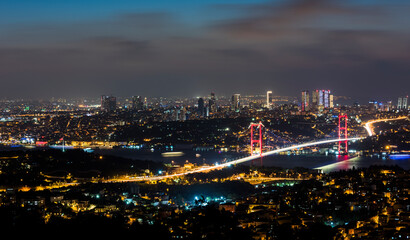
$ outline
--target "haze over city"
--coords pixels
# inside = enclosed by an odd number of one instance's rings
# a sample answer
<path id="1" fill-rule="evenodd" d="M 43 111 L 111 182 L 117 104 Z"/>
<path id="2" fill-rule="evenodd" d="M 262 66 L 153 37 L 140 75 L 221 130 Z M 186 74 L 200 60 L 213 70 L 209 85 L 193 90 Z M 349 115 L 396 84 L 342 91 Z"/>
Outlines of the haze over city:
<path id="1" fill-rule="evenodd" d="M 406 1 L 395 0 L 389 1 L 292 0 L 288 1 L 241 0 L 207 1 L 78 1 L 16 1 L 6 0 L 0 2 L 0 79 L 2 86 L 0 93 L 2 97 L 30 98 L 99 96 L 104 93 L 119 96 L 143 95 L 148 96 L 179 96 L 196 97 L 214 92 L 218 95 L 229 95 L 233 93 L 252 94 L 264 93 L 268 89 L 273 90 L 275 95 L 299 96 L 299 92 L 304 89 L 332 89 L 336 95 L 348 96 L 353 100 L 364 102 L 377 97 L 381 100 L 393 100 L 401 95 L 406 95 L 410 86 L 409 55 L 410 50 L 409 5 Z"/>

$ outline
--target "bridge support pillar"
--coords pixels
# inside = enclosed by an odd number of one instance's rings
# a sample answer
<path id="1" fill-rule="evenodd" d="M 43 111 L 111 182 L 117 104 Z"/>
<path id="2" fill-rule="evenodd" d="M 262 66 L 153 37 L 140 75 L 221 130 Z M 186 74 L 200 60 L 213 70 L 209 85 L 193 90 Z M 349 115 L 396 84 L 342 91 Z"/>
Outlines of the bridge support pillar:
<path id="1" fill-rule="evenodd" d="M 343 115 L 339 115 L 338 124 L 338 138 L 341 139 L 346 139 L 348 138 L 347 127 L 348 118 L 346 114 L 341 114 Z M 343 154 L 348 154 L 348 141 L 346 140 L 342 141 L 339 141 L 338 144 L 338 150 L 339 156 L 341 153 L 341 147 L 342 143 L 344 145 Z"/>
<path id="2" fill-rule="evenodd" d="M 260 151 L 259 155 L 260 153 L 261 164 L 262 166 L 262 127 L 264 127 L 264 125 L 260 122 L 256 124 L 255 123 L 251 123 L 250 127 L 251 129 L 251 140 L 250 144 L 251 148 L 251 155 L 253 155 L 254 147 L 255 142 L 258 146 L 259 144 Z M 258 139 L 254 139 L 254 126 L 257 130 L 259 127 L 259 135 Z"/>

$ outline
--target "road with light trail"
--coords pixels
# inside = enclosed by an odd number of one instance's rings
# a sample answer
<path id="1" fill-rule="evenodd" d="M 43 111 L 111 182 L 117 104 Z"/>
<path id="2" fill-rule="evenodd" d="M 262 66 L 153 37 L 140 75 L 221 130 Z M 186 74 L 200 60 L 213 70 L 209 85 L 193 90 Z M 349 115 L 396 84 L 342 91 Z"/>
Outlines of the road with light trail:
<path id="1" fill-rule="evenodd" d="M 373 136 L 374 134 L 374 130 L 373 132 L 372 126 L 373 124 L 379 122 L 394 121 L 408 119 L 408 117 L 404 116 L 402 116 L 402 117 L 386 119 L 381 119 L 373 120 L 366 122 L 364 127 L 366 130 L 369 136 Z"/>
<path id="2" fill-rule="evenodd" d="M 227 167 L 234 165 L 243 163 L 258 159 L 262 156 L 263 157 L 295 149 L 313 146 L 317 145 L 333 143 L 341 141 L 355 141 L 363 138 L 358 137 L 353 138 L 334 139 L 311 142 L 292 146 L 274 150 L 263 153 L 261 154 L 253 155 L 235 160 L 221 164 L 217 165 L 202 167 L 193 170 L 180 173 L 172 174 L 168 175 L 148 176 L 130 177 L 128 178 L 114 179 L 103 181 L 108 183 L 117 182 L 130 182 L 153 181 L 157 181 L 166 179 L 171 178 L 179 177 L 190 174 L 204 172 L 221 169 Z"/>

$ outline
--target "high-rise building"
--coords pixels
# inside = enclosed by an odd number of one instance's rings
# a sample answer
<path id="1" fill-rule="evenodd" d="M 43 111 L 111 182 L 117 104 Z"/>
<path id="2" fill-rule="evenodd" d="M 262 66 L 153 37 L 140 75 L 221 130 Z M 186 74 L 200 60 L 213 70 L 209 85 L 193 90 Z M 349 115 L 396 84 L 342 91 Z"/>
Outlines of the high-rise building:
<path id="1" fill-rule="evenodd" d="M 316 90 L 312 92 L 312 103 L 311 108 L 317 109 L 319 102 L 319 90 Z"/>
<path id="2" fill-rule="evenodd" d="M 133 96 L 132 99 L 132 109 L 135 110 L 143 110 L 144 106 L 144 104 L 141 96 Z"/>
<path id="3" fill-rule="evenodd" d="M 319 93 L 318 102 L 318 106 L 324 106 L 324 90 L 319 90 L 318 95 Z"/>
<path id="4" fill-rule="evenodd" d="M 199 98 L 198 101 L 198 113 L 200 116 L 204 116 L 205 114 L 205 107 L 204 100 L 203 98 Z"/>
<path id="5" fill-rule="evenodd" d="M 210 113 L 214 114 L 215 113 L 217 112 L 216 98 L 214 93 L 211 93 L 211 96 L 209 100 L 209 105 L 208 103 Z"/>
<path id="6" fill-rule="evenodd" d="M 144 102 L 143 105 L 144 103 L 144 108 L 147 109 L 148 107 L 147 97 L 144 98 Z"/>
<path id="7" fill-rule="evenodd" d="M 240 94 L 234 94 L 233 96 L 232 94 L 231 105 L 231 110 L 234 111 L 239 112 L 240 110 Z"/>
<path id="8" fill-rule="evenodd" d="M 398 100 L 397 109 L 400 110 L 407 110 L 407 106 L 408 98 L 407 96 L 405 97 L 399 97 Z"/>
<path id="9" fill-rule="evenodd" d="M 112 96 L 102 95 L 101 98 L 101 110 L 104 111 L 109 111 L 109 112 L 117 110 L 116 109 L 116 97 Z"/>
<path id="10" fill-rule="evenodd" d="M 309 91 L 305 90 L 307 91 L 302 91 L 301 108 L 302 111 L 308 111 L 309 109 Z"/>
<path id="11" fill-rule="evenodd" d="M 179 115 L 179 121 L 186 121 L 187 117 L 186 118 L 187 111 L 185 107 L 181 107 Z"/>
<path id="12" fill-rule="evenodd" d="M 334 97 L 331 93 L 329 96 L 329 108 L 334 108 Z"/>
<path id="13" fill-rule="evenodd" d="M 316 109 L 322 110 L 325 108 L 332 108 L 334 107 L 334 103 L 333 96 L 330 91 L 331 90 L 316 90 L 312 92 L 312 100 L 311 109 Z"/>
<path id="14" fill-rule="evenodd" d="M 316 90 L 315 93 L 316 93 L 315 95 L 318 107 L 319 106 L 323 106 L 325 108 L 329 108 L 330 106 L 330 90 Z M 312 103 L 314 102 L 312 99 Z"/>
<path id="15" fill-rule="evenodd" d="M 392 101 L 388 101 L 386 104 L 386 111 L 391 111 L 392 109 L 392 105 L 393 107 Z"/>
<path id="16" fill-rule="evenodd" d="M 176 108 L 174 109 L 173 109 L 172 113 L 173 115 L 173 119 L 171 120 L 175 121 L 179 121 L 180 119 L 180 109 Z"/>
<path id="17" fill-rule="evenodd" d="M 272 103 L 272 99 L 273 95 L 272 91 L 267 91 L 266 97 L 267 99 L 266 106 L 269 110 L 271 107 Z"/>

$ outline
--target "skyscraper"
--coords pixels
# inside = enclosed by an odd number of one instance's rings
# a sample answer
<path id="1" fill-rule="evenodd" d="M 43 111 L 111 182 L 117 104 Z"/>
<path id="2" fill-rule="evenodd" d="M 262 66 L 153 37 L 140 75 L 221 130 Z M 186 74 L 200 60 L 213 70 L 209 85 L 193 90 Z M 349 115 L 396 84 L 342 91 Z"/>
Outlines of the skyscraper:
<path id="1" fill-rule="evenodd" d="M 319 106 L 321 106 L 325 108 L 329 108 L 330 106 L 330 99 L 331 93 L 330 95 L 330 90 L 315 90 L 312 100 L 312 103 L 316 103 Z"/>
<path id="2" fill-rule="evenodd" d="M 132 99 L 132 109 L 135 110 L 143 110 L 144 106 L 144 104 L 141 96 L 133 96 Z"/>
<path id="3" fill-rule="evenodd" d="M 308 111 L 309 109 L 309 91 L 305 90 L 307 91 L 302 91 L 302 95 L 301 108 L 302 111 Z"/>
<path id="4" fill-rule="evenodd" d="M 311 107 L 312 109 L 316 109 L 318 108 L 319 100 L 319 90 L 316 90 L 312 92 L 312 103 Z"/>
<path id="5" fill-rule="evenodd" d="M 204 116 L 205 114 L 205 109 L 204 100 L 203 98 L 199 98 L 198 101 L 198 113 L 200 116 Z"/>
<path id="6" fill-rule="evenodd" d="M 333 108 L 334 106 L 334 97 L 331 93 L 329 96 L 329 108 Z"/>
<path id="7" fill-rule="evenodd" d="M 146 110 L 148 107 L 147 97 L 145 97 L 144 100 L 143 105 Z"/>
<path id="8" fill-rule="evenodd" d="M 267 97 L 266 107 L 269 109 L 271 108 L 272 100 L 272 91 L 267 91 L 266 97 Z"/>
<path id="9" fill-rule="evenodd" d="M 179 120 L 182 121 L 186 121 L 187 117 L 187 111 L 185 107 L 181 107 Z"/>
<path id="10" fill-rule="evenodd" d="M 397 109 L 400 110 L 407 110 L 408 97 L 407 96 L 405 97 L 399 97 L 398 100 Z"/>
<path id="11" fill-rule="evenodd" d="M 388 101 L 386 104 L 386 111 L 391 111 L 392 109 L 392 105 L 393 107 L 392 101 Z"/>
<path id="12" fill-rule="evenodd" d="M 115 111 L 116 109 L 116 97 L 112 96 L 102 95 L 101 98 L 101 110 L 104 111 L 109 111 L 107 112 Z"/>
<path id="13" fill-rule="evenodd" d="M 240 94 L 234 94 L 233 96 L 232 94 L 231 105 L 231 110 L 237 112 L 239 112 L 240 108 Z"/>
<path id="14" fill-rule="evenodd" d="M 312 109 L 316 109 L 322 110 L 325 108 L 332 108 L 334 107 L 334 103 L 333 96 L 330 91 L 331 90 L 316 90 L 312 92 L 312 103 L 310 107 Z"/>
<path id="15" fill-rule="evenodd" d="M 215 113 L 217 112 L 216 99 L 215 94 L 213 93 L 211 93 L 211 96 L 209 100 L 209 109 L 210 113 L 214 114 Z"/>
<path id="16" fill-rule="evenodd" d="M 330 90 L 323 90 L 323 98 L 324 106 L 325 108 L 329 108 L 330 106 Z"/>

